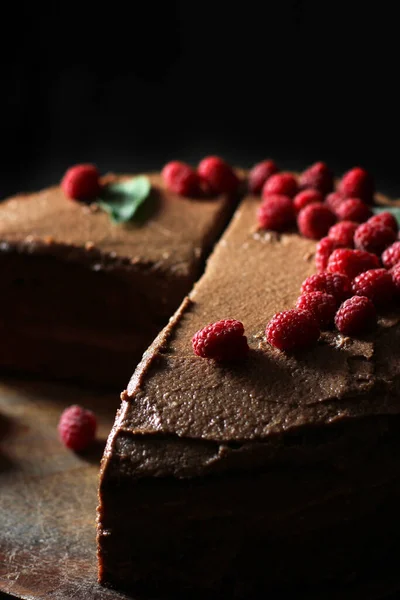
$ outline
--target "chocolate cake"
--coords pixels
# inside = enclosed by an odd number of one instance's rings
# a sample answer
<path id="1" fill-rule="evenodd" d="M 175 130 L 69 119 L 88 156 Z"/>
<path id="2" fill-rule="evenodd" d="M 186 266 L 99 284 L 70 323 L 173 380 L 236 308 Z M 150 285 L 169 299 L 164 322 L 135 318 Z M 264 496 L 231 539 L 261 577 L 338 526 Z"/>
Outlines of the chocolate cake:
<path id="1" fill-rule="evenodd" d="M 0 204 L 0 266 L 2 289 L 0 301 L 0 369 L 37 373 L 46 376 L 115 385 L 120 389 L 132 371 L 132 367 L 176 309 L 202 271 L 204 260 L 234 209 L 232 197 L 227 194 L 205 198 L 187 198 L 166 190 L 159 175 L 153 173 L 150 177 L 152 187 L 151 202 L 145 206 L 142 220 L 127 224 L 113 224 L 105 212 L 67 198 L 59 185 L 34 194 L 18 195 Z M 110 175 L 102 181 L 108 183 L 127 179 Z"/>
<path id="2" fill-rule="evenodd" d="M 265 343 L 265 325 L 275 312 L 293 307 L 303 280 L 314 272 L 315 242 L 293 233 L 276 234 L 257 230 L 255 214 L 261 199 L 250 195 L 243 200 L 207 264 L 206 272 L 144 355 L 125 392 L 102 460 L 98 512 L 99 582 L 145 595 L 218 598 L 283 597 L 290 591 L 298 598 L 321 597 L 327 591 L 348 586 L 375 574 L 391 560 L 400 540 L 398 509 L 400 498 L 400 366 L 397 349 L 400 345 L 399 313 L 381 316 L 376 330 L 359 337 L 348 338 L 333 330 L 323 333 L 315 347 L 289 355 Z M 247 358 L 238 364 L 225 364 L 196 357 L 191 346 L 192 335 L 207 324 L 229 316 L 243 321 L 250 348 Z"/>

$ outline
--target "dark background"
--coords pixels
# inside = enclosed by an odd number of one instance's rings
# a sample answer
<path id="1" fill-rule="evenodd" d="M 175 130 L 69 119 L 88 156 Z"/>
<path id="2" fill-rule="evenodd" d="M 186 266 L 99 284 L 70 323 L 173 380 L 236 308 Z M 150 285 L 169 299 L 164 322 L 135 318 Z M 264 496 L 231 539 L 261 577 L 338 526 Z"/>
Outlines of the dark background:
<path id="1" fill-rule="evenodd" d="M 132 171 L 159 168 L 169 159 L 178 158 L 195 163 L 206 154 L 220 154 L 230 161 L 247 166 L 260 159 L 274 156 L 284 168 L 302 168 L 316 160 L 326 160 L 339 172 L 359 164 L 375 173 L 379 189 L 400 196 L 400 173 L 398 167 L 399 115 L 399 60 L 398 25 L 389 3 L 374 3 L 285 0 L 273 2 L 157 2 L 129 3 L 116 0 L 103 5 L 72 1 L 67 3 L 14 3 L 3 10 L 0 41 L 1 81 L 0 108 L 0 140 L 2 151 L 0 182 L 0 197 L 22 190 L 34 189 L 58 181 L 69 165 L 85 161 L 95 162 L 101 170 Z"/>

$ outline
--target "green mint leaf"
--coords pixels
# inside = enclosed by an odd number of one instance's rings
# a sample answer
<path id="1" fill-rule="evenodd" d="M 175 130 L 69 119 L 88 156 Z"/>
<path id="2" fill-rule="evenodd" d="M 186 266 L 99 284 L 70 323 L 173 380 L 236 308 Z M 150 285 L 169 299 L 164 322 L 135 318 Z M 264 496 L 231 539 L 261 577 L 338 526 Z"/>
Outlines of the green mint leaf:
<path id="1" fill-rule="evenodd" d="M 97 204 L 106 212 L 109 214 L 112 221 L 117 224 L 123 223 L 131 220 L 135 215 L 140 207 L 150 195 L 151 185 L 147 176 L 138 176 L 125 181 L 111 183 L 105 186 L 101 193 L 101 197 L 97 199 Z"/>
<path id="2" fill-rule="evenodd" d="M 382 207 L 384 206 L 381 207 L 374 207 L 373 206 L 372 211 L 375 215 L 384 212 L 388 212 L 392 214 L 395 218 L 396 219 L 399 226 L 400 228 L 400 207 L 388 206 Z"/>

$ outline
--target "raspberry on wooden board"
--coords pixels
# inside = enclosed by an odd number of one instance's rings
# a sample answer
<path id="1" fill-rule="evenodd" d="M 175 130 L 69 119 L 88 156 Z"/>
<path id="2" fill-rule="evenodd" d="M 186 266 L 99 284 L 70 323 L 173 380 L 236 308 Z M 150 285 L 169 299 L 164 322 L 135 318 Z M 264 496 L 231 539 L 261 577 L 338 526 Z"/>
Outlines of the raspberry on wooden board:
<path id="1" fill-rule="evenodd" d="M 97 421 L 93 412 L 76 405 L 72 405 L 64 410 L 60 417 L 58 428 L 59 435 L 61 440 L 65 446 L 74 451 L 79 452 L 85 450 L 93 441 L 95 437 L 97 426 Z"/>

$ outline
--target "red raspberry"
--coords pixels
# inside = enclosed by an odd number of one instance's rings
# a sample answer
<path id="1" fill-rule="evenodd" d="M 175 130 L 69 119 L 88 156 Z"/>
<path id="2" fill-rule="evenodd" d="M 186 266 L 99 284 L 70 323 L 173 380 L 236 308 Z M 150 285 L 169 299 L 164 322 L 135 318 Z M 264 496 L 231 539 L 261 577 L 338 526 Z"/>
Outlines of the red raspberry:
<path id="1" fill-rule="evenodd" d="M 343 302 L 335 316 L 335 325 L 340 332 L 346 335 L 354 335 L 360 333 L 369 329 L 376 324 L 376 311 L 372 302 L 366 296 L 354 296 Z"/>
<path id="2" fill-rule="evenodd" d="M 187 164 L 179 161 L 171 161 L 164 166 L 161 173 L 166 188 L 179 195 L 186 196 L 195 196 L 201 194 L 201 182 L 196 172 Z"/>
<path id="3" fill-rule="evenodd" d="M 244 335 L 244 328 L 242 322 L 232 319 L 225 319 L 208 325 L 202 329 L 196 332 L 192 339 L 192 344 L 195 354 L 203 358 L 212 359 L 218 361 L 228 361 L 242 359 L 246 356 L 249 349 L 247 339 Z"/>
<path id="4" fill-rule="evenodd" d="M 299 178 L 299 185 L 300 189 L 306 189 L 310 188 L 318 190 L 323 195 L 325 195 L 332 191 L 333 187 L 333 173 L 324 162 L 317 162 L 304 171 Z"/>
<path id="5" fill-rule="evenodd" d="M 98 170 L 94 165 L 88 164 L 80 164 L 72 167 L 67 170 L 61 182 L 61 187 L 64 193 L 68 198 L 76 200 L 85 201 L 93 200 L 99 195 L 101 188 L 99 177 L 100 177 Z"/>
<path id="6" fill-rule="evenodd" d="M 355 295 L 368 297 L 375 305 L 383 306 L 389 304 L 393 298 L 395 290 L 391 274 L 385 269 L 374 269 L 363 272 L 353 280 L 352 285 L 353 292 Z"/>
<path id="7" fill-rule="evenodd" d="M 380 255 L 382 252 L 396 240 L 396 234 L 392 229 L 381 224 L 371 223 L 369 220 L 368 222 L 361 224 L 357 229 L 354 236 L 354 242 L 356 248 Z"/>
<path id="8" fill-rule="evenodd" d="M 371 269 L 379 268 L 379 260 L 377 256 L 362 250 L 342 249 L 335 249 L 332 253 L 328 261 L 327 270 L 330 272 L 338 272 L 347 275 L 350 279 L 354 279 L 358 274 Z"/>
<path id="9" fill-rule="evenodd" d="M 301 210 L 297 218 L 297 222 L 300 233 L 305 237 L 317 240 L 326 235 L 330 227 L 335 223 L 336 219 L 335 215 L 332 212 L 327 206 L 321 203 L 313 203 L 315 204 L 310 204 Z"/>
<path id="10" fill-rule="evenodd" d="M 265 198 L 269 195 L 284 195 L 293 198 L 296 194 L 298 190 L 298 185 L 296 179 L 292 174 L 288 173 L 279 173 L 271 176 L 265 183 L 262 189 L 262 197 Z"/>
<path id="11" fill-rule="evenodd" d="M 340 273 L 335 273 L 324 272 L 320 273 L 317 273 L 310 276 L 304 281 L 301 287 L 301 294 L 306 294 L 312 292 L 323 292 L 334 297 L 337 303 L 341 303 L 351 295 L 351 284 L 350 280 L 347 276 Z"/>
<path id="12" fill-rule="evenodd" d="M 266 160 L 254 165 L 249 174 L 248 185 L 249 191 L 254 194 L 258 194 L 261 193 L 262 188 L 265 183 L 271 176 L 279 171 L 279 168 L 273 160 Z"/>
<path id="13" fill-rule="evenodd" d="M 206 180 L 207 180 L 214 194 L 228 193 L 232 193 L 236 191 L 240 183 L 240 180 L 230 165 L 228 165 L 222 158 L 215 156 L 210 156 L 201 160 L 198 166 L 198 174 Z"/>
<path id="14" fill-rule="evenodd" d="M 398 228 L 398 224 L 396 218 L 389 212 L 385 211 L 371 217 L 368 222 L 372 224 L 380 224 L 390 228 L 397 234 Z"/>
<path id="15" fill-rule="evenodd" d="M 369 173 L 360 167 L 356 167 L 344 174 L 338 186 L 338 191 L 347 198 L 352 197 L 359 198 L 367 203 L 371 203 L 373 198 L 374 190 L 374 184 L 373 179 Z"/>
<path id="16" fill-rule="evenodd" d="M 290 351 L 308 347 L 316 343 L 319 337 L 320 332 L 317 321 L 313 315 L 308 311 L 304 311 L 296 309 L 285 310 L 274 315 L 267 325 L 265 332 L 268 343 L 283 351 Z"/>
<path id="17" fill-rule="evenodd" d="M 400 241 L 396 241 L 383 252 L 382 257 L 382 262 L 384 266 L 388 269 L 392 268 L 400 262 Z"/>
<path id="18" fill-rule="evenodd" d="M 341 247 L 340 243 L 338 241 L 328 237 L 323 237 L 318 243 L 316 247 L 315 260 L 316 267 L 317 271 L 323 271 L 327 268 L 328 262 L 330 256 L 334 250 Z"/>
<path id="19" fill-rule="evenodd" d="M 365 221 L 372 215 L 371 211 L 367 205 L 363 201 L 358 198 L 348 198 L 339 204 L 336 209 L 336 214 L 340 220 L 352 221 L 360 223 Z"/>
<path id="20" fill-rule="evenodd" d="M 95 437 L 97 426 L 96 418 L 93 412 L 76 405 L 72 405 L 64 410 L 60 418 L 58 425 L 58 430 L 60 438 L 65 446 L 77 452 L 84 450 L 92 443 Z"/>
<path id="21" fill-rule="evenodd" d="M 359 224 L 351 221 L 341 221 L 330 228 L 328 232 L 328 237 L 335 240 L 339 243 L 341 247 L 353 248 L 354 244 L 353 240 L 355 232 Z"/>
<path id="22" fill-rule="evenodd" d="M 278 195 L 270 195 L 263 200 L 258 209 L 258 221 L 261 228 L 277 231 L 282 231 L 290 227 L 294 223 L 295 217 L 295 212 L 292 200 L 286 196 Z"/>
<path id="23" fill-rule="evenodd" d="M 310 312 L 315 318 L 321 328 L 327 327 L 333 322 L 336 311 L 337 304 L 334 296 L 320 291 L 316 291 L 303 294 L 297 299 L 296 308 L 300 310 L 305 310 Z"/>
<path id="24" fill-rule="evenodd" d="M 342 203 L 345 199 L 342 195 L 337 192 L 332 192 L 326 196 L 325 201 L 326 205 L 336 214 L 337 207 Z"/>
<path id="25" fill-rule="evenodd" d="M 390 271 L 391 276 L 393 281 L 394 289 L 397 296 L 399 296 L 400 294 L 400 265 L 395 265 Z"/>
<path id="26" fill-rule="evenodd" d="M 306 206 L 312 203 L 318 202 L 322 204 L 323 198 L 322 194 L 318 190 L 312 189 L 305 189 L 296 195 L 293 201 L 296 212 L 297 213 Z"/>

